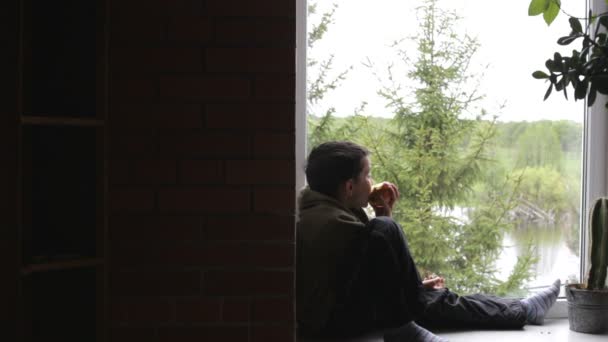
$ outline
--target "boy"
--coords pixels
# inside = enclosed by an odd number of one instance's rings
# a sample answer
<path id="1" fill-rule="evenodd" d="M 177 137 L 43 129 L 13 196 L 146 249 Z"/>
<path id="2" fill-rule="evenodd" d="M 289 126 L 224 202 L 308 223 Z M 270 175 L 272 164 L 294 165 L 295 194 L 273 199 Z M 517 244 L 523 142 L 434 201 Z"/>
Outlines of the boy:
<path id="1" fill-rule="evenodd" d="M 398 188 L 387 181 L 373 187 L 370 173 L 371 163 L 367 149 L 351 142 L 327 142 L 311 150 L 306 167 L 307 187 L 300 193 L 297 229 L 296 301 L 298 327 L 300 335 L 318 337 L 346 337 L 380 329 L 385 330 L 384 341 L 445 341 L 424 328 L 416 324 L 415 319 L 427 325 L 520 328 L 526 324 L 542 324 L 544 315 L 556 300 L 560 286 L 559 279 L 548 289 L 532 297 L 522 300 L 501 298 L 479 294 L 468 296 L 459 296 L 445 288 L 443 277 L 422 280 L 411 255 L 402 229 L 391 217 L 393 207 L 399 196 Z M 362 209 L 368 205 L 370 197 L 377 218 L 370 220 Z"/>

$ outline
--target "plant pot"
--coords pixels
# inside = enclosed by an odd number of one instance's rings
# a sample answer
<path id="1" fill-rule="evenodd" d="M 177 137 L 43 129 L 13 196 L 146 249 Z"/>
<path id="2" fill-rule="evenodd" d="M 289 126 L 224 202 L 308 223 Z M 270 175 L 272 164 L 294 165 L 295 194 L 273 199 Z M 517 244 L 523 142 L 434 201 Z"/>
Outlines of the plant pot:
<path id="1" fill-rule="evenodd" d="M 568 317 L 570 330 L 583 333 L 600 334 L 608 332 L 608 289 L 600 290 L 589 290 L 585 289 L 585 285 L 579 284 L 570 284 L 565 287 L 568 305 Z"/>

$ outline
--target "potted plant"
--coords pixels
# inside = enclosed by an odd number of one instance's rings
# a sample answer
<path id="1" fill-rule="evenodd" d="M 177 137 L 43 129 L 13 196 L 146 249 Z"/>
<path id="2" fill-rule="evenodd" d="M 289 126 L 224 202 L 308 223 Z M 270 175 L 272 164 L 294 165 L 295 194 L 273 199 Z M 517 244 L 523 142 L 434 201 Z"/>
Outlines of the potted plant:
<path id="1" fill-rule="evenodd" d="M 573 48 L 571 56 L 563 56 L 557 52 L 544 63 L 549 72 L 536 71 L 532 74 L 533 78 L 548 80 L 550 84 L 544 96 L 545 100 L 550 96 L 553 90 L 561 91 L 568 100 L 568 87 L 573 88 L 575 100 L 587 98 L 587 105 L 591 106 L 595 101 L 598 92 L 608 95 L 608 37 L 604 30 L 608 29 L 608 12 L 595 15 L 590 11 L 587 18 L 583 18 L 587 23 L 583 29 L 580 19 L 569 15 L 569 22 L 572 30 L 569 35 L 559 38 L 557 42 L 560 45 L 568 45 L 578 40 L 582 43 L 579 50 Z M 537 15 L 542 13 L 545 20 L 549 25 L 559 13 L 560 0 L 531 0 L 528 15 Z"/>
<path id="2" fill-rule="evenodd" d="M 590 213 L 591 243 L 591 266 L 588 275 L 586 284 L 570 284 L 565 287 L 568 304 L 568 313 L 570 330 L 586 333 L 601 333 L 608 332 L 608 289 L 605 285 L 608 267 L 608 198 L 598 198 L 594 204 Z"/>
<path id="3" fill-rule="evenodd" d="M 557 42 L 560 45 L 568 45 L 576 41 L 581 41 L 580 50 L 574 49 L 569 57 L 556 53 L 544 63 L 549 72 L 536 71 L 531 75 L 535 78 L 546 80 L 550 83 L 544 97 L 545 101 L 554 91 L 562 92 L 568 100 L 568 88 L 573 89 L 575 100 L 586 99 L 589 107 L 595 102 L 598 93 L 608 95 L 608 35 L 604 32 L 608 31 L 608 12 L 595 15 L 590 11 L 587 18 L 582 18 L 586 23 L 584 29 L 579 18 L 568 15 L 571 31 L 569 35 L 559 38 Z M 608 269 L 608 198 L 598 198 L 591 209 L 589 222 L 591 233 L 590 268 L 586 283 L 567 285 L 565 289 L 568 303 L 568 316 L 571 330 L 586 333 L 601 333 L 608 332 L 608 289 L 605 285 Z M 529 9 L 529 16 L 542 14 L 547 24 L 551 23 L 560 12 L 560 0 L 532 0 Z"/>

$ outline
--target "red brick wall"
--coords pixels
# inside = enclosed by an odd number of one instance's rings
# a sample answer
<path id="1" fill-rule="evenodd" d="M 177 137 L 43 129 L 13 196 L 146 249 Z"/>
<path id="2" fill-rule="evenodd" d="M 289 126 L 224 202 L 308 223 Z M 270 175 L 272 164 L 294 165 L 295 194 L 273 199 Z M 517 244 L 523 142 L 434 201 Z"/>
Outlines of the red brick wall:
<path id="1" fill-rule="evenodd" d="M 295 0 L 111 0 L 110 17 L 109 204 L 109 305 L 111 341 L 290 341 L 294 339 L 294 292 L 295 122 Z"/>

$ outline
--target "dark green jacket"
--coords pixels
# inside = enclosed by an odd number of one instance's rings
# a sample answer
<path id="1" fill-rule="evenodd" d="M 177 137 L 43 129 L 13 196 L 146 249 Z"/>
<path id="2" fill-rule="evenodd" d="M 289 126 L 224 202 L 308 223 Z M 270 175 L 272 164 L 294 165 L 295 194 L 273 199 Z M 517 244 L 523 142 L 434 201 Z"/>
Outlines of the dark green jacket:
<path id="1" fill-rule="evenodd" d="M 361 241 L 366 238 L 366 225 L 368 218 L 362 209 L 350 209 L 345 207 L 332 197 L 305 188 L 300 194 L 299 205 L 299 218 L 297 224 L 296 271 L 296 288 L 297 318 L 300 330 L 310 333 L 315 333 L 322 329 L 336 305 L 340 305 L 340 291 L 349 280 L 349 272 L 354 268 L 352 264 L 360 250 Z"/>

